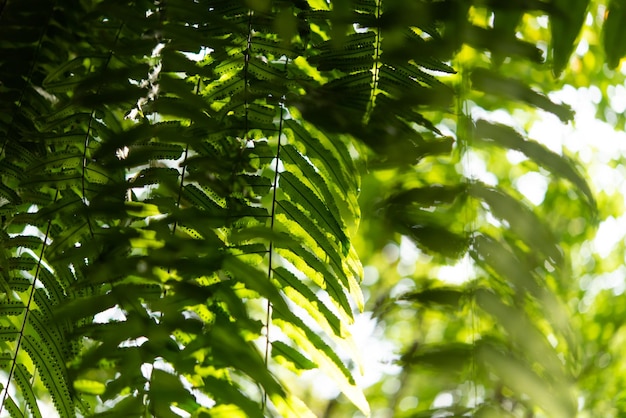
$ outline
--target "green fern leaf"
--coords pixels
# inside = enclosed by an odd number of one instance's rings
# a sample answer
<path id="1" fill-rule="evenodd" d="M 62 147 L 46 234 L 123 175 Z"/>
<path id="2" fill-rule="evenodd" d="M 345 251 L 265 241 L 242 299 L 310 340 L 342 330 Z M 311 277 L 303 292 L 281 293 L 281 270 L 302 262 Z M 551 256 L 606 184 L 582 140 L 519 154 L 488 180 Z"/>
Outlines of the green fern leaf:
<path id="1" fill-rule="evenodd" d="M 485 344 L 479 344 L 477 350 L 477 359 L 481 362 L 490 366 L 490 369 L 500 377 L 506 386 L 519 393 L 525 393 L 531 400 L 534 403 L 540 407 L 549 415 L 556 418 L 565 418 L 576 414 L 576 403 L 572 397 L 567 393 L 558 394 L 554 392 L 548 383 L 536 374 L 529 365 L 522 361 L 511 353 L 502 349 Z"/>
<path id="2" fill-rule="evenodd" d="M 310 184 L 312 190 L 315 192 L 319 199 L 325 203 L 335 219 L 341 219 L 341 214 L 338 209 L 336 201 L 341 199 L 332 193 L 329 185 L 315 168 L 291 145 L 286 145 L 282 147 L 281 152 L 287 171 L 291 173 L 298 172 L 302 173 L 298 177 Z"/>
<path id="3" fill-rule="evenodd" d="M 277 251 L 282 256 L 293 264 L 301 271 L 314 283 L 320 288 L 325 290 L 329 295 L 332 302 L 337 308 L 342 319 L 350 324 L 353 320 L 352 309 L 342 286 L 340 280 L 337 276 L 341 276 L 328 268 L 326 264 L 303 246 L 289 246 L 289 248 Z"/>
<path id="4" fill-rule="evenodd" d="M 615 0 L 610 0 L 608 7 L 608 14 L 603 26 L 603 45 L 607 58 L 607 63 L 609 67 L 614 69 L 619 65 L 620 61 L 626 54 L 626 36 L 622 28 L 622 23 L 626 17 L 626 8 L 622 1 Z"/>
<path id="5" fill-rule="evenodd" d="M 576 169 L 573 162 L 566 157 L 556 154 L 537 142 L 524 140 L 524 138 L 512 128 L 499 124 L 490 123 L 480 119 L 476 124 L 475 132 L 477 140 L 489 143 L 492 141 L 503 147 L 519 151 L 523 153 L 529 158 L 553 173 L 570 181 L 581 190 L 587 199 L 589 206 L 595 210 L 595 200 L 587 182 Z"/>
<path id="6" fill-rule="evenodd" d="M 289 48 L 285 48 L 284 43 L 269 39 L 255 38 L 253 42 L 251 43 L 250 48 L 251 53 L 258 55 L 278 57 L 284 56 L 290 59 L 294 59 L 298 56 L 297 52 Z"/>
<path id="7" fill-rule="evenodd" d="M 220 405 L 235 405 L 246 414 L 245 417 L 258 418 L 262 418 L 264 417 L 263 413 L 255 402 L 252 402 L 248 397 L 244 396 L 240 390 L 229 379 L 223 379 L 208 373 L 203 378 L 205 387 L 209 388 L 211 393 L 216 399 Z M 214 411 L 212 407 L 208 412 Z"/>
<path id="8" fill-rule="evenodd" d="M 211 85 L 206 93 L 206 98 L 211 101 L 216 100 L 222 99 L 226 97 L 232 96 L 237 93 L 244 89 L 245 85 L 244 79 L 243 79 L 236 75 L 234 75 L 219 83 Z"/>
<path id="9" fill-rule="evenodd" d="M 16 327 L 11 325 L 12 326 L 0 326 L 0 341 L 13 341 L 18 337 L 19 333 L 19 332 Z"/>
<path id="10" fill-rule="evenodd" d="M 59 305 L 61 301 L 66 300 L 66 295 L 64 291 L 57 278 L 57 275 L 52 274 L 48 269 L 41 269 L 39 273 L 38 280 L 43 284 L 52 305 Z"/>
<path id="11" fill-rule="evenodd" d="M 485 270 L 493 272 L 502 280 L 508 283 L 516 289 L 524 290 L 534 297 L 540 299 L 542 295 L 542 291 L 534 275 L 530 269 L 509 250 L 501 243 L 485 235 L 477 235 L 474 240 L 470 253 L 479 266 L 482 266 Z"/>
<path id="12" fill-rule="evenodd" d="M 12 418 L 24 418 L 24 414 L 17 405 L 11 396 L 6 396 L 4 403 L 4 406 L 9 413 L 11 417 Z M 36 415 L 31 411 L 31 414 L 33 414 L 33 416 L 38 416 Z"/>
<path id="13" fill-rule="evenodd" d="M 20 393 L 24 396 L 27 406 L 33 417 L 42 418 L 36 399 L 36 397 L 33 391 L 32 382 L 33 379 L 31 375 L 23 364 L 16 364 L 14 371 L 15 380 L 17 384 L 20 389 Z"/>
<path id="14" fill-rule="evenodd" d="M 420 365 L 434 370 L 438 373 L 453 374 L 460 374 L 469 363 L 475 348 L 473 345 L 462 343 L 452 343 L 448 344 L 426 344 L 422 347 L 419 347 L 416 351 L 407 353 L 401 357 L 401 362 L 405 364 Z"/>
<path id="15" fill-rule="evenodd" d="M 540 250 L 544 255 L 552 260 L 555 264 L 560 265 L 562 261 L 562 255 L 555 238 L 549 229 L 541 223 L 537 216 L 529 209 L 511 196 L 499 190 L 487 187 L 478 183 L 470 184 L 469 190 L 469 194 L 487 203 L 491 208 L 493 215 L 508 222 L 513 232 L 519 235 L 526 244 L 533 250 Z"/>
<path id="16" fill-rule="evenodd" d="M 414 302 L 421 305 L 430 307 L 434 306 L 439 307 L 448 307 L 453 309 L 457 309 L 461 307 L 464 299 L 468 297 L 468 292 L 464 290 L 451 287 L 430 287 L 423 290 L 407 293 L 400 296 L 400 299 Z"/>
<path id="17" fill-rule="evenodd" d="M 290 363 L 294 366 L 290 367 L 295 371 L 309 370 L 317 367 L 317 365 L 305 357 L 295 349 L 280 341 L 272 341 L 272 357 L 280 362 L 285 361 Z"/>
<path id="18" fill-rule="evenodd" d="M 223 319 L 222 315 L 218 315 L 216 319 L 217 324 L 212 330 L 210 335 L 211 339 L 211 345 L 213 352 L 227 364 L 247 374 L 266 389 L 268 394 L 281 396 L 285 393 L 283 389 L 269 372 L 265 369 L 263 360 L 254 347 L 243 339 L 240 335 L 232 333 L 232 323 Z M 277 299 L 271 298 L 275 302 L 274 306 L 281 310 L 287 307 L 277 303 Z M 232 343 L 237 341 L 237 345 Z"/>
<path id="19" fill-rule="evenodd" d="M 338 185 L 343 195 L 348 196 L 350 190 L 354 190 L 354 184 L 347 179 L 353 178 L 344 170 L 345 164 L 340 163 L 337 157 L 321 142 L 322 136 L 313 136 L 306 128 L 295 121 L 291 120 L 285 121 L 286 132 L 287 136 L 291 133 L 293 136 L 289 142 L 303 144 L 306 150 L 303 154 L 313 161 L 315 165 L 318 169 L 323 170 L 325 177 L 332 179 L 333 183 Z"/>
<path id="20" fill-rule="evenodd" d="M 282 201 L 277 211 L 277 215 L 283 213 L 296 223 L 287 228 L 295 232 L 302 228 L 300 233 L 308 234 L 311 238 L 319 244 L 325 251 L 322 255 L 330 260 L 334 266 L 333 270 L 317 255 L 315 250 L 316 246 L 312 243 L 309 244 L 312 251 L 302 246 L 290 246 L 286 248 L 303 261 L 316 272 L 322 272 L 324 278 L 321 282 L 317 274 L 312 274 L 310 278 L 322 288 L 328 291 L 332 290 L 331 297 L 335 302 L 339 303 L 345 313 L 351 317 L 349 304 L 343 292 L 342 288 L 346 288 L 350 285 L 337 256 L 337 249 L 328 241 L 328 237 L 302 212 L 290 202 Z M 289 256 L 287 256 L 292 262 L 299 263 L 299 260 L 293 259 Z M 280 249 L 280 243 L 277 244 Z"/>
<path id="21" fill-rule="evenodd" d="M 567 65 L 576 44 L 576 40 L 580 32 L 586 16 L 589 0 L 554 0 L 553 5 L 555 11 L 550 17 L 550 28 L 552 39 L 552 43 L 551 47 L 553 63 L 553 71 L 556 76 L 560 75 Z"/>
<path id="22" fill-rule="evenodd" d="M 290 199 L 305 210 L 311 218 L 325 230 L 329 231 L 335 238 L 339 240 L 344 256 L 349 248 L 349 241 L 339 220 L 335 218 L 328 208 L 316 195 L 310 188 L 303 183 L 294 175 L 288 172 L 283 172 L 280 177 L 280 187 Z"/>
<path id="23" fill-rule="evenodd" d="M 0 304 L 0 315 L 4 317 L 5 316 L 11 316 L 22 315 L 25 311 L 26 308 L 22 302 L 16 301 L 2 301 Z"/>
<path id="24" fill-rule="evenodd" d="M 284 80 L 285 76 L 284 70 L 275 67 L 265 63 L 261 60 L 253 56 L 248 62 L 248 66 L 247 68 L 249 72 L 260 80 L 265 80 L 275 82 L 280 80 Z"/>
<path id="25" fill-rule="evenodd" d="M 149 103 L 144 109 L 144 113 L 151 114 L 149 113 L 175 117 L 184 120 L 193 120 L 195 126 L 202 127 L 209 127 L 214 125 L 214 124 L 205 112 L 207 109 L 205 105 L 200 109 L 185 102 L 186 101 L 174 97 L 160 96 L 154 101 Z M 148 132 L 152 133 L 150 128 L 148 128 Z"/>
<path id="26" fill-rule="evenodd" d="M 6 199 L 9 203 L 14 204 L 18 204 L 22 203 L 22 200 L 16 191 L 9 187 L 5 185 L 0 183 L 0 198 Z"/>
<path id="27" fill-rule="evenodd" d="M 476 303 L 493 317 L 497 318 L 498 322 L 506 331 L 514 342 L 530 361 L 541 365 L 543 370 L 542 377 L 555 383 L 565 386 L 568 379 L 557 353 L 535 324 L 533 324 L 527 314 L 520 308 L 507 305 L 502 300 L 501 296 L 485 289 L 480 289 L 475 293 Z"/>
<path id="28" fill-rule="evenodd" d="M 502 37 L 499 31 L 492 29 L 487 29 L 472 25 L 466 29 L 467 43 L 479 49 L 487 49 L 498 55 L 511 56 L 516 55 L 534 62 L 541 63 L 543 62 L 542 52 L 535 44 L 523 41 L 514 37 Z"/>
<path id="29" fill-rule="evenodd" d="M 33 335 L 25 335 L 22 340 L 22 345 L 24 349 L 33 361 L 42 380 L 45 386 L 51 395 L 54 406 L 61 417 L 70 417 L 74 416 L 74 408 L 72 399 L 67 384 L 68 380 L 64 372 L 63 363 L 58 363 L 55 358 L 50 356 L 49 352 L 46 348 L 46 344 Z"/>
<path id="30" fill-rule="evenodd" d="M 518 80 L 500 75 L 492 71 L 482 68 L 477 68 L 472 71 L 471 78 L 472 85 L 475 89 L 506 99 L 524 102 L 534 107 L 540 108 L 552 113 L 565 122 L 573 119 L 573 112 L 569 106 L 552 102 L 548 97 L 534 90 L 522 82 Z"/>
<path id="31" fill-rule="evenodd" d="M 338 384 L 343 393 L 365 414 L 369 415 L 369 406 L 361 390 L 357 388 L 350 372 L 341 361 L 333 350 L 313 331 L 300 320 L 292 314 L 277 307 L 273 312 L 273 321 L 303 350 L 309 355 L 312 361 L 319 365 L 320 369 L 333 378 Z"/>
<path id="32" fill-rule="evenodd" d="M 24 255 L 26 256 L 12 257 L 8 260 L 8 264 L 9 268 L 13 270 L 17 270 L 28 271 L 33 269 L 37 265 L 37 261 L 29 255 Z"/>
<path id="33" fill-rule="evenodd" d="M 151 403 L 150 408 L 155 414 L 155 416 L 169 416 L 178 417 L 179 415 L 172 413 L 170 409 L 170 405 L 174 405 L 186 411 L 191 413 L 199 407 L 195 398 L 183 385 L 179 377 L 156 368 L 151 373 L 150 395 Z"/>
<path id="34" fill-rule="evenodd" d="M 281 284 L 281 288 L 291 300 L 304 309 L 315 319 L 318 324 L 327 324 L 327 329 L 340 338 L 346 337 L 346 331 L 341 321 L 315 294 L 307 285 L 300 280 L 292 273 L 281 266 L 273 270 L 274 276 Z M 294 295 L 290 289 L 297 291 L 298 295 Z"/>
<path id="35" fill-rule="evenodd" d="M 341 261 L 342 247 L 319 225 L 311 219 L 309 213 L 303 211 L 292 202 L 283 200 L 279 202 L 277 212 L 285 214 L 289 219 L 293 220 L 296 224 L 287 228 L 288 229 L 297 228 L 297 224 L 301 227 L 303 233 L 310 236 L 313 240 L 308 243 L 314 248 L 319 246 L 324 252 L 324 256 L 329 258 L 335 267 L 341 266 Z"/>
<path id="36" fill-rule="evenodd" d="M 34 236 L 21 235 L 17 235 L 12 237 L 7 240 L 6 244 L 14 247 L 20 247 L 32 249 L 36 249 L 41 247 L 42 243 L 41 238 Z"/>
<path id="37" fill-rule="evenodd" d="M 79 188 L 81 187 L 82 174 L 76 172 L 70 171 L 66 173 L 55 173 L 35 174 L 26 178 L 21 182 L 20 186 L 26 188 L 39 188 L 47 186 L 57 189 L 63 190 L 74 187 Z"/>

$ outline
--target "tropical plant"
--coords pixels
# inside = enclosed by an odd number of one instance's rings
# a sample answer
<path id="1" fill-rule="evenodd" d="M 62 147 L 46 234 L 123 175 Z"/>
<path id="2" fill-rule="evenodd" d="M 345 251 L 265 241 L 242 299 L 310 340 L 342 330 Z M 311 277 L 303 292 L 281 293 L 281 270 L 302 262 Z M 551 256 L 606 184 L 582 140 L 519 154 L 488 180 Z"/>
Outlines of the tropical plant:
<path id="1" fill-rule="evenodd" d="M 589 2 L 541 1 L 258 0 L 69 0 L 65 1 L 5 0 L 0 6 L 0 156 L 2 233 L 0 246 L 2 413 L 13 417 L 40 416 L 51 401 L 58 416 L 314 416 L 314 407 L 290 387 L 295 375 L 319 368 L 364 415 L 371 409 L 356 380 L 360 355 L 348 330 L 356 311 L 364 309 L 358 251 L 373 255 L 380 244 L 406 236 L 441 264 L 468 254 L 477 263 L 478 278 L 456 288 L 418 279 L 416 290 L 384 299 L 375 309 L 389 322 L 404 308 L 430 317 L 412 322 L 401 362 L 406 378 L 433 366 L 439 381 L 425 392 L 454 391 L 453 413 L 487 416 L 542 410 L 548 417 L 573 417 L 577 407 L 574 389 L 577 337 L 559 293 L 568 270 L 557 220 L 524 202 L 508 177 L 488 186 L 461 169 L 471 153 L 487 152 L 500 159 L 508 149 L 523 153 L 533 168 L 541 167 L 555 176 L 550 196 L 564 196 L 585 217 L 592 220 L 596 202 L 576 163 L 526 138 L 521 129 L 471 115 L 473 103 L 488 109 L 543 109 L 568 122 L 572 110 L 549 97 L 523 73 L 542 73 L 544 35 L 525 41 L 526 25 L 537 16 L 549 16 L 551 27 L 550 59 L 555 75 L 566 69 Z M 616 66 L 623 55 L 619 17 L 624 12 L 615 0 L 607 19 L 605 43 L 609 65 Z M 423 337 L 434 323 L 448 327 L 439 340 Z M 420 407 L 406 414 L 429 416 L 442 412 Z M 366 228 L 357 232 L 362 209 Z M 448 373 L 452 360 L 457 374 Z"/>

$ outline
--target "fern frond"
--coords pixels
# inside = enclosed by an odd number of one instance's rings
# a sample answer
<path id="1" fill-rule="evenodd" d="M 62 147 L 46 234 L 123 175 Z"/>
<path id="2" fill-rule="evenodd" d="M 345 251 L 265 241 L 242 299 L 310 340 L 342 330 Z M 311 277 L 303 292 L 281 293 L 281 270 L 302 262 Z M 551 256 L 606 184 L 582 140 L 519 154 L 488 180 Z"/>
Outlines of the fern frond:
<path id="1" fill-rule="evenodd" d="M 589 205 L 593 208 L 595 205 L 595 201 L 588 184 L 577 170 L 573 163 L 568 157 L 559 155 L 551 151 L 544 146 L 534 141 L 526 140 L 517 132 L 512 128 L 499 124 L 490 123 L 483 120 L 476 121 L 475 139 L 481 143 L 494 143 L 500 146 L 519 151 L 523 153 L 533 161 L 550 171 L 557 176 L 565 178 L 574 184 L 585 196 Z"/>
<path id="2" fill-rule="evenodd" d="M 568 106 L 554 103 L 546 96 L 532 89 L 523 83 L 510 77 L 506 77 L 491 71 L 477 67 L 472 73 L 471 78 L 473 87 L 478 90 L 489 94 L 493 94 L 502 98 L 523 102 L 535 107 L 541 108 L 554 114 L 560 118 L 564 123 L 574 118 L 571 110 Z"/>

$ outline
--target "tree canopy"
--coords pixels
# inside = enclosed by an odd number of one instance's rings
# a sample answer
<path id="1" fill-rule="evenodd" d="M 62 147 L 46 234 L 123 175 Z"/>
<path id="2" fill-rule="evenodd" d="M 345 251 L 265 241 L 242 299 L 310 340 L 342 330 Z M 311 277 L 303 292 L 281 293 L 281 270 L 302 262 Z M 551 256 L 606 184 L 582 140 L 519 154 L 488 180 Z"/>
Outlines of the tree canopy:
<path id="1" fill-rule="evenodd" d="M 614 416 L 625 409 L 619 347 L 624 305 L 622 292 L 589 291 L 589 281 L 624 261 L 592 256 L 588 247 L 595 225 L 622 212 L 613 195 L 597 191 L 584 166 L 565 150 L 556 150 L 527 134 L 540 117 L 571 125 L 576 113 L 555 92 L 595 84 L 597 115 L 619 129 L 625 124 L 613 102 L 624 82 L 619 63 L 626 54 L 625 8 L 621 1 L 555 0 L 56 0 L 3 0 L 0 4 L 0 373 L 2 416 L 256 417 L 273 416 L 535 417 Z M 395 371 L 366 386 L 359 379 L 373 354 L 353 336 L 355 319 L 369 318 L 380 338 L 393 346 Z M 342 394 L 330 399 L 320 398 L 306 382 L 321 374 Z M 536 203 L 520 191 L 521 177 L 540 179 L 546 190 Z M 464 278 L 445 280 L 444 265 L 464 268 Z"/>

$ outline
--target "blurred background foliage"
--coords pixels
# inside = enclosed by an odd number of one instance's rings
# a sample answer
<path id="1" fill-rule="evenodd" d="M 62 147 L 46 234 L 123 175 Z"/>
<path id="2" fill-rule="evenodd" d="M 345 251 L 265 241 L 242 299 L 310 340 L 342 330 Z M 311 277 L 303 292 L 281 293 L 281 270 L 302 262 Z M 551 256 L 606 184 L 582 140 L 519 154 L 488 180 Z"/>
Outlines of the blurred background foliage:
<path id="1" fill-rule="evenodd" d="M 428 156 L 409 169 L 388 169 L 365 163 L 360 199 L 363 210 L 357 244 L 365 269 L 366 320 L 371 337 L 362 344 L 366 363 L 378 364 L 373 376 L 365 379 L 366 393 L 375 417 L 417 417 L 478 416 L 485 417 L 622 416 L 626 408 L 626 398 L 623 393 L 626 359 L 623 352 L 626 291 L 624 198 L 626 190 L 624 116 L 626 108 L 625 65 L 607 53 L 607 28 L 608 4 L 602 0 L 587 3 L 581 30 L 572 41 L 572 56 L 555 70 L 550 22 L 541 11 L 517 16 L 516 36 L 540 47 L 545 63 L 516 59 L 465 46 L 451 64 L 455 68 L 493 67 L 501 74 L 514 75 L 534 88 L 572 107 L 577 116 L 565 125 L 552 114 L 468 89 L 459 107 L 470 115 L 511 125 L 559 154 L 571 155 L 589 182 L 597 202 L 598 214 L 594 215 L 569 186 L 518 152 L 478 145 L 469 138 L 470 152 L 462 152 L 463 138 L 454 145 L 459 152 L 450 156 Z M 551 295 L 534 306 L 525 306 L 524 313 L 490 302 L 491 293 L 479 297 L 480 289 L 511 285 L 494 282 L 466 252 L 454 260 L 416 244 L 388 224 L 386 197 L 413 187 L 455 183 L 461 174 L 501 187 L 526 204 L 547 225 L 567 257 L 557 270 L 549 269 L 539 273 Z M 557 391 L 576 405 L 577 412 L 551 409 L 551 402 L 524 386 L 534 384 L 513 363 L 505 366 L 511 375 L 497 378 L 480 363 L 476 341 L 513 339 L 530 359 L 548 351 L 546 347 L 524 345 L 523 340 L 531 341 L 537 330 L 557 355 L 550 360 L 567 371 Z M 481 212 L 481 205 L 463 200 L 435 209 L 450 229 L 460 231 L 498 231 L 503 221 Z M 349 416 L 352 409 L 340 396 L 320 404 L 320 416 Z M 428 114 L 442 132 L 458 132 L 458 120 L 448 112 Z M 474 7 L 469 10 L 477 25 L 498 27 L 498 18 L 487 8 Z M 450 84 L 464 89 L 463 72 L 448 79 Z M 558 321 L 559 333 L 555 333 L 550 316 Z M 484 401 L 489 406 L 476 410 L 473 406 Z M 558 381 L 558 376 L 548 371 L 552 384 Z M 541 403 L 544 411 L 531 407 Z M 520 398 L 515 391 L 526 392 Z"/>

